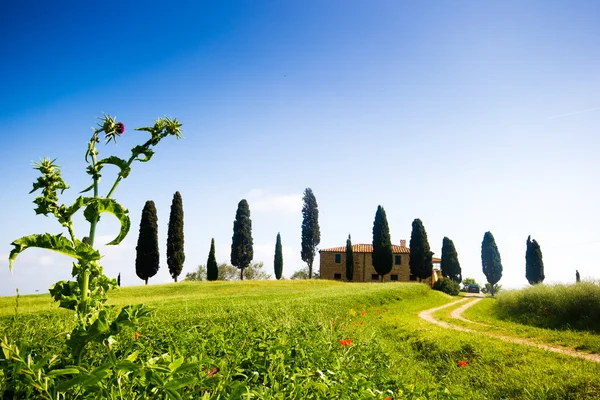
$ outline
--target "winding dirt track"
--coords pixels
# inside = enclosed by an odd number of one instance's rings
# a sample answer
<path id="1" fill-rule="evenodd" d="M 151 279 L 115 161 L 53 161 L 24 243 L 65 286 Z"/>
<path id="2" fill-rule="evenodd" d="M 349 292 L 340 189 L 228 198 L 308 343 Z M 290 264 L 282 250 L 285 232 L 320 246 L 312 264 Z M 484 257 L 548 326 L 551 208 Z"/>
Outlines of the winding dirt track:
<path id="1" fill-rule="evenodd" d="M 600 363 L 600 354 L 591 354 L 579 352 L 571 348 L 561 347 L 556 347 L 541 343 L 534 342 L 526 339 L 501 335 L 488 332 L 479 331 L 455 325 L 442 321 L 438 320 L 433 317 L 433 313 L 443 309 L 451 307 L 465 301 L 465 304 L 453 311 L 450 316 L 455 319 L 477 325 L 488 326 L 488 325 L 469 320 L 463 317 L 462 313 L 470 307 L 481 301 L 481 298 L 472 298 L 468 297 L 444 305 L 420 312 L 419 317 L 426 321 L 447 329 L 453 329 L 459 331 L 479 334 L 507 342 L 535 347 L 547 351 Z"/>

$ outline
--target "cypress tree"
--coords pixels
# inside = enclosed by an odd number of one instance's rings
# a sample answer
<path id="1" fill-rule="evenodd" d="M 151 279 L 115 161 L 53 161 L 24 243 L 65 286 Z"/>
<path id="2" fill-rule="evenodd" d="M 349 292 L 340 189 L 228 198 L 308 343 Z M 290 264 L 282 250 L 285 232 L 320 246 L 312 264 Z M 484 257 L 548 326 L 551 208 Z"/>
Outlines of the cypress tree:
<path id="1" fill-rule="evenodd" d="M 218 279 L 219 272 L 218 269 L 218 265 L 216 259 L 215 252 L 214 237 L 211 240 L 211 245 L 207 261 L 206 274 L 207 272 L 207 281 L 214 281 Z"/>
<path id="2" fill-rule="evenodd" d="M 373 229 L 373 242 L 372 265 L 380 277 L 383 283 L 384 276 L 391 271 L 393 263 L 393 254 L 391 241 L 387 219 L 385 211 L 383 207 L 379 204 L 375 217 Z"/>
<path id="3" fill-rule="evenodd" d="M 346 245 L 346 278 L 348 281 L 352 281 L 353 279 L 354 264 L 353 257 L 353 251 L 350 234 L 349 234 Z"/>
<path id="4" fill-rule="evenodd" d="M 148 279 L 156 275 L 159 269 L 158 227 L 158 223 L 157 212 L 153 201 L 150 200 L 145 203 L 142 213 L 140 224 L 139 235 L 136 250 L 136 261 L 135 263 L 137 276 L 148 284 Z"/>
<path id="5" fill-rule="evenodd" d="M 576 283 L 580 283 L 580 275 L 577 269 L 576 271 Z"/>
<path id="6" fill-rule="evenodd" d="M 433 269 L 432 256 L 425 229 L 420 219 L 415 219 L 412 224 L 412 229 L 410 243 L 410 255 L 409 262 L 411 274 L 415 276 L 421 280 L 426 279 L 432 275 Z"/>
<path id="7" fill-rule="evenodd" d="M 491 295 L 494 296 L 495 284 L 499 282 L 502 276 L 502 272 L 503 268 L 501 262 L 501 258 L 494 238 L 491 232 L 485 232 L 482 244 L 481 256 L 483 272 L 491 286 L 490 291 Z"/>
<path id="8" fill-rule="evenodd" d="M 274 262 L 274 270 L 275 276 L 277 280 L 281 279 L 283 268 L 283 260 L 282 249 L 281 238 L 280 233 L 278 233 L 276 239 L 275 251 Z"/>
<path id="9" fill-rule="evenodd" d="M 185 259 L 184 247 L 183 212 L 182 199 L 180 194 L 177 190 L 173 197 L 170 213 L 170 217 L 168 227 L 167 250 L 167 262 L 170 274 L 176 283 L 178 277 L 181 273 Z"/>
<path id="10" fill-rule="evenodd" d="M 119 272 L 117 279 L 117 284 L 120 288 L 121 284 L 121 275 Z"/>
<path id="11" fill-rule="evenodd" d="M 240 280 L 243 280 L 243 270 L 249 266 L 253 258 L 253 240 L 251 235 L 252 225 L 250 217 L 250 211 L 249 206 L 246 200 L 244 198 L 239 202 L 233 228 L 233 232 L 231 254 L 231 263 L 239 269 L 240 269 Z"/>
<path id="12" fill-rule="evenodd" d="M 313 264 L 317 248 L 320 242 L 320 230 L 318 220 L 318 207 L 316 199 L 311 188 L 306 188 L 304 193 L 302 213 L 303 217 L 302 226 L 301 257 L 303 261 L 307 263 L 309 272 L 309 279 L 311 279 L 313 274 Z"/>
<path id="13" fill-rule="evenodd" d="M 545 278 L 544 273 L 544 269 L 541 249 L 535 238 L 532 242 L 530 235 L 527 240 L 526 255 L 526 277 L 529 283 L 532 285 L 539 283 L 542 283 Z"/>
<path id="14" fill-rule="evenodd" d="M 443 241 L 441 257 L 441 271 L 443 276 L 448 278 L 460 284 L 462 280 L 462 272 L 455 247 L 452 240 L 444 236 Z"/>

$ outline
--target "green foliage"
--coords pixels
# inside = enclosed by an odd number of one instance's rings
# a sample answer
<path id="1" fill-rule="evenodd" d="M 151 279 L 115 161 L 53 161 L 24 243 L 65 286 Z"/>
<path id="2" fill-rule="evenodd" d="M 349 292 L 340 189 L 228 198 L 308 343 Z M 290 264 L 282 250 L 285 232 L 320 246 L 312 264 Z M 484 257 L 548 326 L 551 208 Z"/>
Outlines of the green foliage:
<path id="1" fill-rule="evenodd" d="M 59 203 L 58 192 L 63 193 L 68 187 L 60 177 L 60 169 L 54 162 L 45 158 L 34 166 L 43 175 L 34 183 L 32 193 L 41 189 L 41 195 L 34 200 L 37 214 L 53 215 L 69 235 L 34 234 L 15 240 L 9 258 L 9 266 L 11 270 L 18 254 L 31 247 L 43 248 L 64 254 L 76 259 L 71 272 L 76 281 L 59 281 L 50 288 L 50 294 L 60 307 L 75 311 L 75 320 L 71 319 L 67 329 L 72 329 L 63 345 L 55 343 L 51 348 L 53 353 L 40 357 L 29 349 L 36 344 L 27 341 L 31 338 L 23 336 L 20 344 L 9 340 L 6 335 L 0 342 L 0 391 L 4 398 L 38 398 L 49 399 L 82 398 L 110 398 L 123 397 L 121 384 L 138 393 L 146 391 L 143 396 L 125 396 L 129 398 L 148 398 L 157 395 L 180 399 L 179 390 L 187 385 L 180 378 L 179 369 L 157 369 L 152 362 L 135 363 L 137 356 L 133 353 L 125 357 L 121 351 L 114 351 L 124 330 L 135 328 L 141 320 L 149 318 L 150 309 L 143 305 L 127 305 L 119 309 L 106 305 L 108 290 L 117 286 L 117 282 L 103 274 L 98 251 L 93 248 L 96 228 L 101 213 L 110 213 L 118 219 L 121 225 L 119 236 L 108 244 L 117 245 L 124 239 L 131 227 L 127 210 L 110 197 L 120 182 L 130 174 L 133 160 L 147 161 L 153 152 L 149 147 L 157 144 L 163 138 L 170 135 L 181 137 L 180 124 L 175 120 L 164 118 L 157 120 L 155 126 L 149 130 L 153 138 L 141 146 L 136 146 L 132 151 L 133 155 L 128 161 L 112 156 L 98 161 L 96 144 L 100 142 L 99 135 L 104 131 L 106 143 L 113 141 L 125 131 L 125 125 L 106 114 L 88 142 L 85 160 L 88 164 L 86 170 L 94 182 L 81 193 L 93 190 L 93 197 L 78 197 L 70 207 Z M 99 196 L 99 181 L 104 165 L 115 165 L 121 171 L 106 197 Z M 83 215 L 90 224 L 89 236 L 79 240 L 75 234 L 72 217 L 84 206 Z M 100 355 L 95 357 L 96 362 L 90 362 L 90 351 Z M 161 375 L 158 381 L 151 380 L 157 373 Z M 137 158 L 142 153 L 147 160 Z M 55 337 L 65 337 L 63 332 Z"/>
<path id="2" fill-rule="evenodd" d="M 501 258 L 493 236 L 491 232 L 486 232 L 483 238 L 481 255 L 483 272 L 491 286 L 491 295 L 494 296 L 494 285 L 499 282 L 502 276 L 502 272 L 503 268 L 501 262 Z"/>
<path id="3" fill-rule="evenodd" d="M 346 245 L 346 279 L 349 281 L 353 281 L 354 263 L 353 249 L 352 247 L 351 238 L 349 234 Z"/>
<path id="4" fill-rule="evenodd" d="M 252 223 L 250 217 L 250 211 L 249 206 L 246 200 L 242 199 L 238 204 L 236 215 L 234 222 L 231 252 L 231 263 L 239 269 L 240 269 L 240 279 L 243 280 L 244 275 L 244 271 L 250 264 L 253 258 L 253 241 L 251 233 L 252 229 Z"/>
<path id="5" fill-rule="evenodd" d="M 459 284 L 461 283 L 462 279 L 462 272 L 455 247 L 453 241 L 444 236 L 442 245 L 441 262 L 441 271 L 443 276 L 449 278 Z"/>
<path id="6" fill-rule="evenodd" d="M 415 219 L 412 224 L 412 229 L 409 247 L 410 247 L 410 257 L 409 261 L 411 274 L 421 280 L 429 278 L 433 272 L 432 254 L 428 241 L 425 229 L 420 219 Z"/>
<path id="7" fill-rule="evenodd" d="M 280 233 L 278 233 L 276 239 L 275 251 L 274 260 L 274 270 L 275 276 L 277 280 L 281 279 L 283 268 L 283 261 L 282 246 Z"/>
<path id="8" fill-rule="evenodd" d="M 459 283 L 451 279 L 446 277 L 442 277 L 442 278 L 436 281 L 433 286 L 433 289 L 440 291 L 453 296 L 457 296 L 460 292 L 460 288 Z"/>
<path id="9" fill-rule="evenodd" d="M 545 278 L 544 273 L 544 268 L 541 249 L 538 243 L 535 239 L 532 242 L 530 235 L 527 240 L 526 246 L 526 277 L 528 281 L 531 285 L 543 282 Z"/>
<path id="10" fill-rule="evenodd" d="M 204 265 L 198 265 L 195 271 L 186 273 L 184 280 L 185 281 L 202 281 L 207 280 L 207 267 Z"/>
<path id="11" fill-rule="evenodd" d="M 375 270 L 381 278 L 383 283 L 383 276 L 387 274 L 391 271 L 393 264 L 393 254 L 391 241 L 387 219 L 385 211 L 383 207 L 379 205 L 375 216 L 373 228 L 373 246 L 372 263 Z"/>
<path id="12" fill-rule="evenodd" d="M 391 359 L 392 352 L 384 346 L 384 336 L 377 325 L 382 322 L 374 313 L 390 306 L 402 310 L 416 299 L 428 298 L 430 291 L 423 285 L 360 285 L 356 287 L 321 281 L 304 282 L 274 281 L 262 283 L 256 282 L 186 282 L 181 284 L 122 289 L 114 299 L 119 302 L 142 298 L 158 305 L 156 313 L 123 336 L 123 340 L 110 346 L 96 343 L 89 355 L 89 366 L 73 369 L 67 365 L 60 365 L 47 380 L 51 399 L 57 386 L 69 393 L 66 398 L 161 399 L 240 399 L 248 397 L 262 399 L 288 398 L 293 399 L 366 398 L 383 399 L 388 396 L 397 399 L 452 399 L 451 394 L 433 380 L 416 381 L 400 360 Z M 68 315 L 56 314 L 54 322 L 42 330 L 30 328 L 19 334 L 31 336 L 35 347 L 18 349 L 25 360 L 28 353 L 33 352 L 44 358 L 52 355 L 55 348 L 48 340 L 68 322 Z M 15 385 L 23 398 L 41 398 L 30 385 L 19 382 Z M 34 383 L 40 368 L 44 376 L 47 364 L 32 365 Z M 0 335 L 8 329 L 23 330 L 17 325 L 6 326 L 1 320 Z M 0 398 L 4 395 L 5 381 L 0 376 Z M 341 345 L 340 340 L 351 339 L 351 345 Z"/>
<path id="13" fill-rule="evenodd" d="M 216 259 L 215 250 L 214 237 L 211 240 L 211 245 L 207 261 L 206 272 L 207 280 L 214 281 L 218 279 L 219 273 L 218 267 Z"/>
<path id="14" fill-rule="evenodd" d="M 320 229 L 318 219 L 319 214 L 317 201 L 311 188 L 306 188 L 304 192 L 302 214 L 303 218 L 301 234 L 302 238 L 301 243 L 301 257 L 303 261 L 307 263 L 308 269 L 308 279 L 311 279 L 313 275 L 313 264 L 317 249 L 320 242 Z"/>
<path id="15" fill-rule="evenodd" d="M 177 190 L 173 197 L 171 208 L 168 228 L 167 247 L 167 262 L 170 274 L 176 283 L 178 277 L 181 273 L 185 259 L 184 246 L 184 223 L 182 199 L 180 194 Z"/>
<path id="16" fill-rule="evenodd" d="M 467 292 L 469 285 L 473 284 L 477 284 L 479 287 L 479 285 L 474 278 L 464 278 L 462 281 L 462 285 L 463 285 L 460 290 L 463 292 Z"/>
<path id="17" fill-rule="evenodd" d="M 502 289 L 502 285 L 497 284 L 496 283 L 492 289 L 492 285 L 490 283 L 486 283 L 484 287 L 481 288 L 481 292 L 485 294 L 491 294 L 493 290 L 494 295 L 495 294 L 499 293 Z"/>
<path id="18" fill-rule="evenodd" d="M 496 308 L 499 313 L 500 317 L 528 325 L 556 329 L 570 329 L 600 332 L 600 285 L 596 282 L 583 282 L 576 284 L 535 285 L 521 290 L 506 290 L 497 297 Z"/>
<path id="19" fill-rule="evenodd" d="M 23 237 L 12 242 L 11 245 L 14 246 L 9 256 L 9 268 L 12 272 L 14 262 L 19 254 L 29 248 L 38 248 L 50 250 L 75 258 L 82 262 L 89 262 L 99 260 L 101 257 L 99 252 L 89 245 L 80 241 L 76 241 L 74 246 L 72 241 L 60 234 L 55 235 L 44 233 L 46 234 L 35 234 Z"/>
<path id="20" fill-rule="evenodd" d="M 309 279 L 309 271 L 308 267 L 304 267 L 299 270 L 295 271 L 290 278 L 292 280 L 302 280 Z M 321 277 L 320 276 L 319 272 L 313 271 L 312 275 L 312 279 L 318 279 Z"/>
<path id="21" fill-rule="evenodd" d="M 159 261 L 160 257 L 158 243 L 158 223 L 157 212 L 153 200 L 147 200 L 142 212 L 138 240 L 136 248 L 136 261 L 135 263 L 137 276 L 148 284 L 148 279 L 156 275 L 159 269 Z"/>

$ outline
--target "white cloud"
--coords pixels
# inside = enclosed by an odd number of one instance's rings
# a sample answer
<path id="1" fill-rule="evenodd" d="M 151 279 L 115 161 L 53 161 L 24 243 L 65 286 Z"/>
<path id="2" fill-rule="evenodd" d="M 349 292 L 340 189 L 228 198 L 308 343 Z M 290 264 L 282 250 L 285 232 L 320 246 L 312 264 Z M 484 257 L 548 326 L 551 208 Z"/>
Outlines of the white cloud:
<path id="1" fill-rule="evenodd" d="M 274 194 L 261 189 L 254 189 L 247 193 L 246 197 L 249 203 L 252 212 L 269 212 L 292 213 L 297 213 L 301 211 L 302 207 L 302 194 Z"/>
<path id="2" fill-rule="evenodd" d="M 48 267 L 54 265 L 55 259 L 55 258 L 50 255 L 45 255 L 38 258 L 38 264 L 42 267 Z"/>
<path id="3" fill-rule="evenodd" d="M 8 261 L 9 253 L 0 253 L 0 264 L 8 264 Z"/>

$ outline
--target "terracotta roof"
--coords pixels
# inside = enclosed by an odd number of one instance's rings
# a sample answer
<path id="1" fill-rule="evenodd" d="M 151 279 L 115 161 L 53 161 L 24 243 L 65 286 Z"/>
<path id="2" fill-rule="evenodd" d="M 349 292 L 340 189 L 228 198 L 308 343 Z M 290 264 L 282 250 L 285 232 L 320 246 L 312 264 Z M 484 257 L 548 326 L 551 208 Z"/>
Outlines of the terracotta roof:
<path id="1" fill-rule="evenodd" d="M 352 248 L 354 253 L 373 253 L 373 244 L 353 244 Z M 396 245 L 392 245 L 392 249 L 393 253 L 398 254 L 398 253 L 403 254 L 410 254 L 409 248 Z M 319 252 L 333 252 L 340 253 L 346 251 L 346 246 L 324 249 L 319 250 Z"/>
<path id="2" fill-rule="evenodd" d="M 373 244 L 354 244 L 352 247 L 354 253 L 373 253 Z M 394 254 L 410 254 L 410 248 L 396 245 L 392 245 L 392 250 Z M 337 247 L 319 250 L 319 252 L 326 252 L 345 253 L 346 249 L 346 246 Z M 441 259 L 436 257 L 432 257 L 432 262 L 436 264 L 441 263 Z"/>

